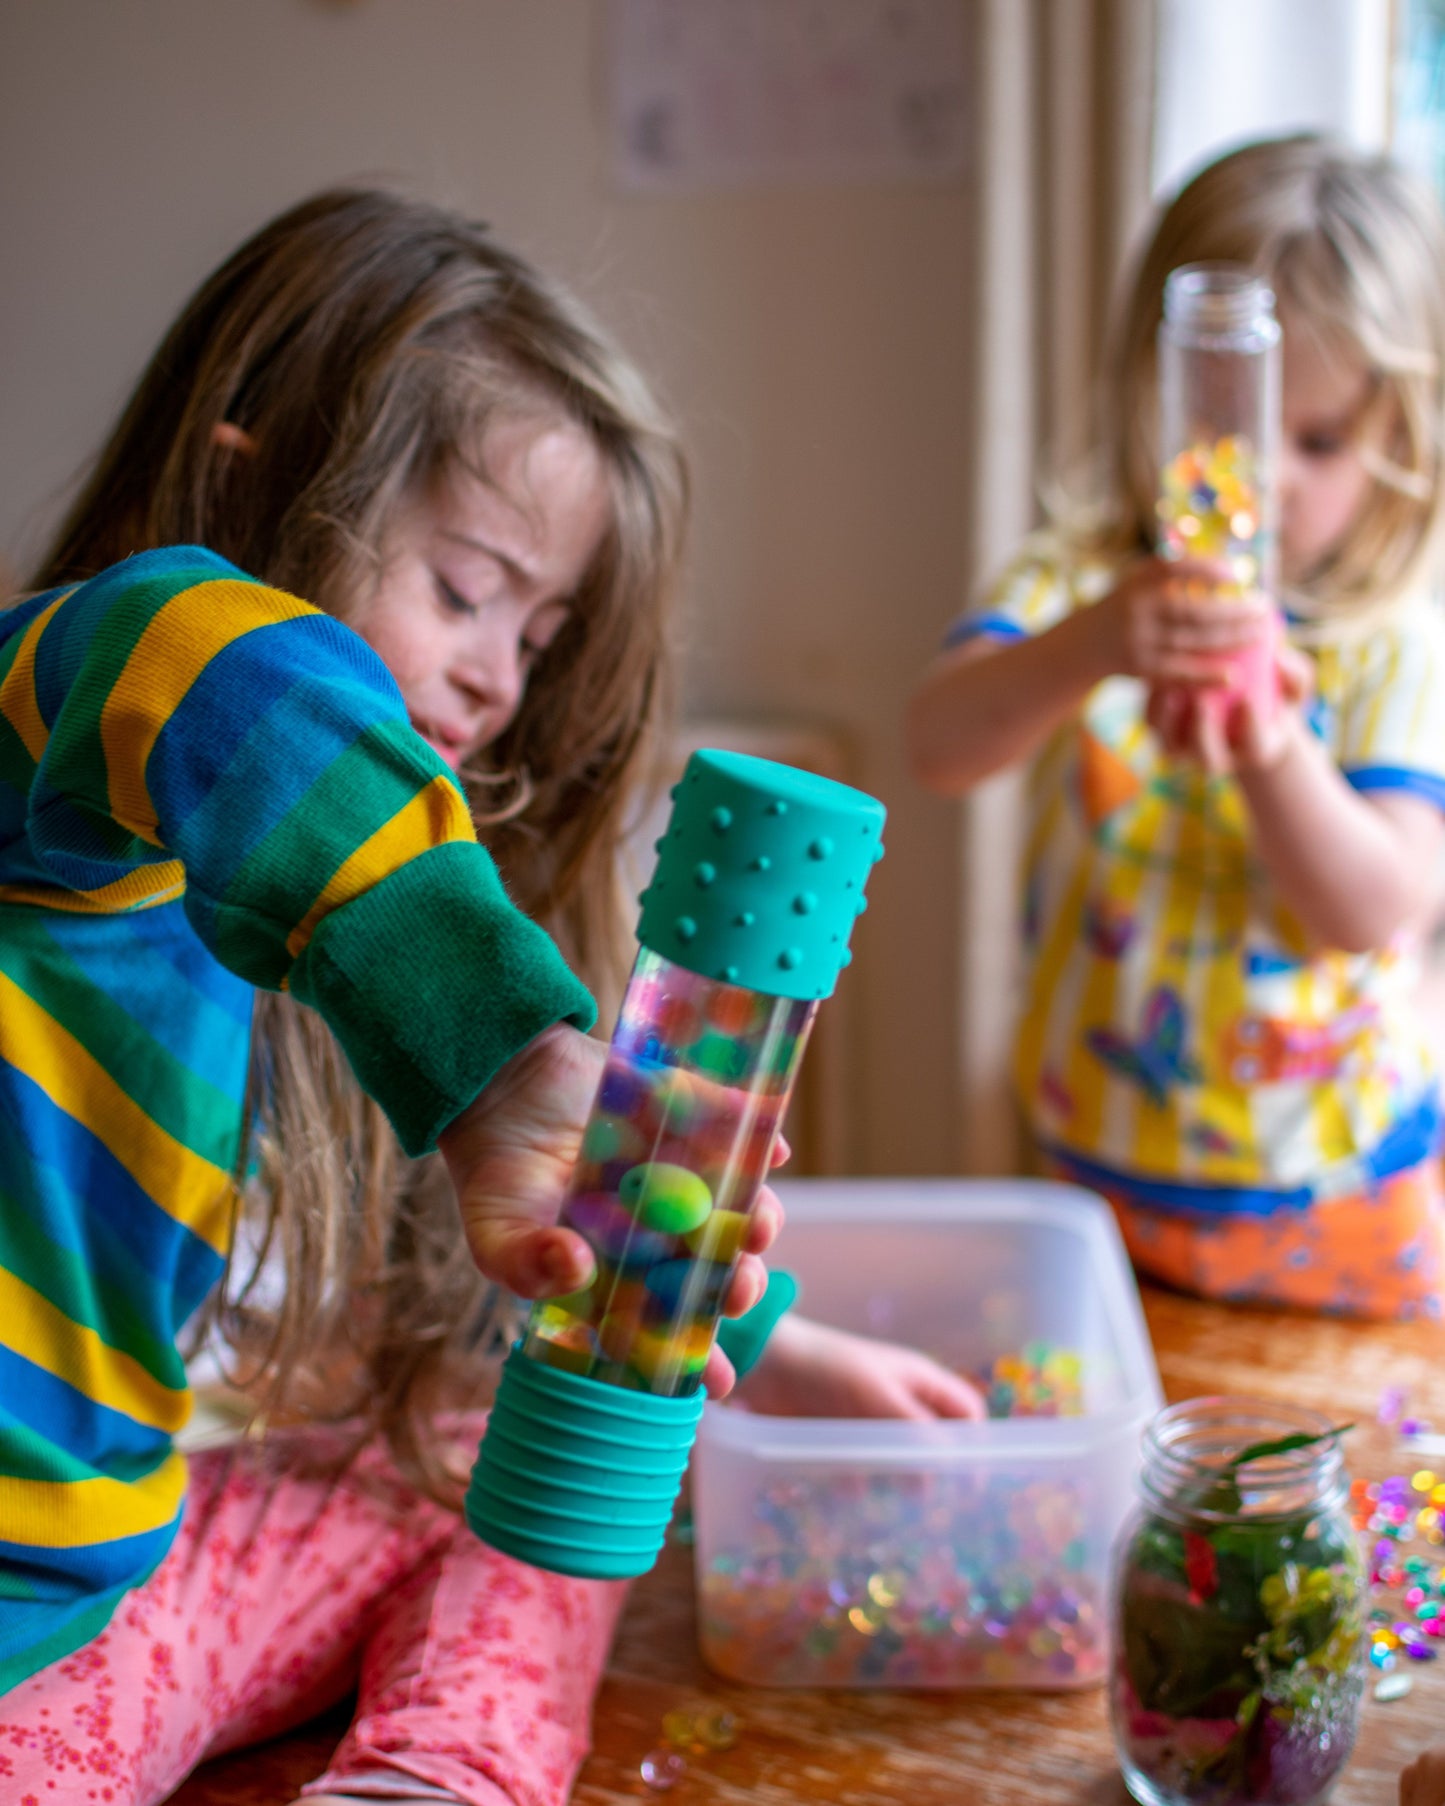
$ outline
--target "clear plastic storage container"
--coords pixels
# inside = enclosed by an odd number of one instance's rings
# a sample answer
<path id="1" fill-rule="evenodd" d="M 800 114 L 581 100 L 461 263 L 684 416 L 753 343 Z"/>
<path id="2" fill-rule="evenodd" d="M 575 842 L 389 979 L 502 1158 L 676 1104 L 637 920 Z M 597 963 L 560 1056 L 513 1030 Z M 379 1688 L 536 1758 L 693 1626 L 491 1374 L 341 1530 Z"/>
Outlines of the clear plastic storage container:
<path id="1" fill-rule="evenodd" d="M 982 1423 L 768 1417 L 709 1403 L 694 1447 L 692 1478 L 700 1644 L 707 1663 L 728 1678 L 775 1686 L 1078 1688 L 1106 1679 L 1110 1548 L 1133 1500 L 1142 1432 L 1163 1401 L 1137 1292 L 1111 1213 L 1099 1199 L 1071 1185 L 1029 1180 L 806 1180 L 780 1184 L 788 1218 L 772 1259 L 799 1277 L 803 1313 L 833 1325 L 918 1346 L 979 1383 L 999 1416 Z"/>

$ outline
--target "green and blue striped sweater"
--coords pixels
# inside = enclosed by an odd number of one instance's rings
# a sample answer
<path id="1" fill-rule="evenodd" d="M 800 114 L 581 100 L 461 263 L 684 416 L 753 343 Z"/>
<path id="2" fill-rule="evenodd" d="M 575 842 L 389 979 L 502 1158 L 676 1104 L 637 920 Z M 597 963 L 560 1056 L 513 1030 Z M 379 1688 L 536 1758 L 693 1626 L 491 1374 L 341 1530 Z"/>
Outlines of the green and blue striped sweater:
<path id="1" fill-rule="evenodd" d="M 322 1014 L 412 1155 L 423 1151 L 505 1060 L 558 1019 L 591 1025 L 592 1002 L 542 931 L 510 906 L 452 775 L 409 725 L 401 696 L 379 658 L 334 618 L 252 580 L 206 550 L 178 547 L 139 555 L 70 591 L 35 596 L 0 618 L 0 1692 L 90 1639 L 168 1551 L 182 1508 L 186 1469 L 171 1441 L 190 1409 L 176 1334 L 220 1275 L 227 1247 L 254 987 L 284 988 Z"/>

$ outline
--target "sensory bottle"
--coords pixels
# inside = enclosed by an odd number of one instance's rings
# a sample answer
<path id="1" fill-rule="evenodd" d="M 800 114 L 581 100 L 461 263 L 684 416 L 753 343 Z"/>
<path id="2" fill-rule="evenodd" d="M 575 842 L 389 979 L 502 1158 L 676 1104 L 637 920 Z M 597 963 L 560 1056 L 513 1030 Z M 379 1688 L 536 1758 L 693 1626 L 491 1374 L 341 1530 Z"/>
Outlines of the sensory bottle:
<path id="1" fill-rule="evenodd" d="M 881 855 L 882 804 L 853 788 L 774 762 L 721 750 L 694 752 L 678 786 L 653 879 L 641 898 L 639 949 L 560 1218 L 592 1247 L 596 1270 L 583 1291 L 538 1302 L 507 1362 L 465 1503 L 468 1522 L 483 1541 L 537 1566 L 579 1576 L 622 1578 L 647 1572 L 659 1551 L 703 1407 L 702 1374 L 775 1145 L 815 1010 L 850 959 L 849 940 L 872 865 Z"/>
<path id="2" fill-rule="evenodd" d="M 1259 590 L 1272 597 L 1276 588 L 1274 483 L 1280 416 L 1280 334 L 1271 289 L 1243 265 L 1201 262 L 1176 269 L 1167 278 L 1158 344 L 1160 461 L 1159 546 L 1162 556 L 1219 559 L 1231 566 L 1241 592 Z M 1267 714 L 1277 699 L 1275 656 L 1282 629 L 1277 614 L 1271 614 L 1269 632 L 1228 658 L 1228 687 L 1201 693 L 1201 705 L 1222 717 L 1242 695 Z"/>

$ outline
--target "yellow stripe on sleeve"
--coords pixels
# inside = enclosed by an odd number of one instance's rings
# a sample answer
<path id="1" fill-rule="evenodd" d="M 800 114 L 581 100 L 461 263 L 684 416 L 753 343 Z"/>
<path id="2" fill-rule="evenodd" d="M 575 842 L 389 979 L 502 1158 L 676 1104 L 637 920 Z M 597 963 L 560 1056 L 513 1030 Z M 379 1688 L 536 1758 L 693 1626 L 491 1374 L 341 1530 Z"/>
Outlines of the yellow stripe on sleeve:
<path id="1" fill-rule="evenodd" d="M 35 689 L 35 662 L 39 641 L 55 613 L 74 590 L 59 597 L 36 617 L 24 633 L 15 657 L 0 687 L 0 711 L 17 733 L 31 758 L 38 764 L 48 744 L 49 731 L 41 716 Z"/>
<path id="2" fill-rule="evenodd" d="M 25 903 L 72 913 L 117 913 L 153 907 L 176 899 L 184 893 L 186 886 L 185 871 L 181 861 L 165 861 L 141 866 L 109 884 L 90 891 L 78 891 L 59 886 L 25 885 L 0 885 L 0 902 Z"/>
<path id="3" fill-rule="evenodd" d="M 84 1046 L 8 976 L 0 972 L 0 1057 L 39 1086 L 54 1104 L 92 1133 L 115 1157 L 157 1205 L 223 1255 L 229 1241 L 232 1183 L 227 1171 L 184 1146 L 146 1114 Z"/>
<path id="4" fill-rule="evenodd" d="M 190 586 L 161 607 L 140 636 L 101 710 L 100 733 L 108 774 L 110 809 L 115 821 L 155 846 L 159 845 L 156 814 L 146 786 L 146 765 L 160 732 L 207 665 L 229 645 L 255 629 L 318 612 L 309 603 L 263 586 L 230 579 L 218 579 Z"/>
<path id="5" fill-rule="evenodd" d="M 5 1324 L 5 1345 L 27 1361 L 77 1390 L 85 1397 L 151 1428 L 174 1433 L 187 1421 L 190 1408 L 190 1391 L 165 1386 L 131 1356 L 109 1346 L 93 1328 L 79 1324 L 17 1276 L 0 1269 L 0 1318 Z"/>
<path id="6" fill-rule="evenodd" d="M 184 1495 L 187 1469 L 184 1457 L 174 1450 L 152 1473 L 136 1481 L 121 1481 L 103 1476 L 72 1482 L 42 1481 L 0 1476 L 0 1521 L 5 1524 L 7 1541 L 37 1548 L 78 1548 L 158 1530 L 174 1520 Z"/>
<path id="7" fill-rule="evenodd" d="M 438 775 L 343 862 L 288 937 L 287 948 L 294 960 L 306 946 L 321 918 L 350 899 L 367 891 L 414 857 L 432 847 L 448 842 L 475 839 L 471 818 L 462 795 L 449 777 Z"/>

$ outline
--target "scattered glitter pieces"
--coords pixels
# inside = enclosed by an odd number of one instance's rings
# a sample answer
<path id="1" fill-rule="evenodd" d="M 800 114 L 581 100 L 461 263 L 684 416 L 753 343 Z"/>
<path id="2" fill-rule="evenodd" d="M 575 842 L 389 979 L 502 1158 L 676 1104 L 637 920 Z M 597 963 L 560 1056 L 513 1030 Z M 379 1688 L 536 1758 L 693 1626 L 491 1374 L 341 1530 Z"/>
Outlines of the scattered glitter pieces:
<path id="1" fill-rule="evenodd" d="M 1406 1673 L 1393 1673 L 1386 1675 L 1375 1684 L 1372 1695 L 1376 1700 L 1387 1702 L 1404 1698 L 1413 1688 L 1413 1678 Z"/>
<path id="2" fill-rule="evenodd" d="M 733 1748 L 738 1740 L 740 1726 L 737 1717 L 726 1708 L 716 1705 L 703 1705 L 693 1708 L 676 1708 L 663 1717 L 662 1726 L 664 1741 L 675 1750 L 690 1754 L 719 1753 Z"/>
<path id="3" fill-rule="evenodd" d="M 732 1713 L 721 1707 L 710 1707 L 698 1714 L 695 1720 L 694 1732 L 704 1749 L 711 1753 L 719 1753 L 733 1748 L 738 1741 L 739 1729 L 738 1721 Z"/>
<path id="4" fill-rule="evenodd" d="M 693 1747 L 694 1735 L 694 1716 L 692 1712 L 681 1709 L 674 1709 L 665 1714 L 662 1723 L 663 1736 L 666 1743 L 675 1749 L 686 1751 Z"/>
<path id="5" fill-rule="evenodd" d="M 1445 1512 L 1445 1480 L 1434 1468 L 1419 1468 L 1407 1475 L 1392 1475 L 1376 1483 L 1358 1479 L 1352 1483 L 1350 1505 L 1355 1529 L 1360 1533 L 1372 1587 L 1369 1662 L 1386 1678 L 1377 1684 L 1376 1697 L 1403 1697 L 1409 1678 L 1398 1671 L 1402 1656 L 1407 1663 L 1421 1664 L 1437 1660 L 1445 1634 L 1442 1602 L 1445 1598 Z M 1380 1421 L 1398 1424 L 1403 1436 L 1406 1423 L 1417 1424 L 1421 1421 L 1402 1417 L 1405 1401 L 1402 1389 L 1389 1388 L 1380 1406 Z M 1400 1693 L 1380 1694 L 1387 1680 L 1406 1680 Z M 1418 1438 L 1407 1438 L 1412 1453 L 1420 1453 Z"/>
<path id="6" fill-rule="evenodd" d="M 738 1718 L 726 1708 L 715 1703 L 702 1702 L 694 1706 L 674 1708 L 665 1714 L 662 1721 L 663 1745 L 649 1751 L 640 1764 L 640 1775 L 647 1788 L 656 1793 L 669 1792 L 688 1772 L 687 1756 L 711 1756 L 730 1750 L 737 1744 L 740 1728 Z"/>
<path id="7" fill-rule="evenodd" d="M 670 1791 L 684 1775 L 687 1769 L 687 1761 L 674 1749 L 657 1748 L 643 1757 L 640 1766 L 640 1774 L 643 1781 L 650 1790 L 660 1793 Z"/>

